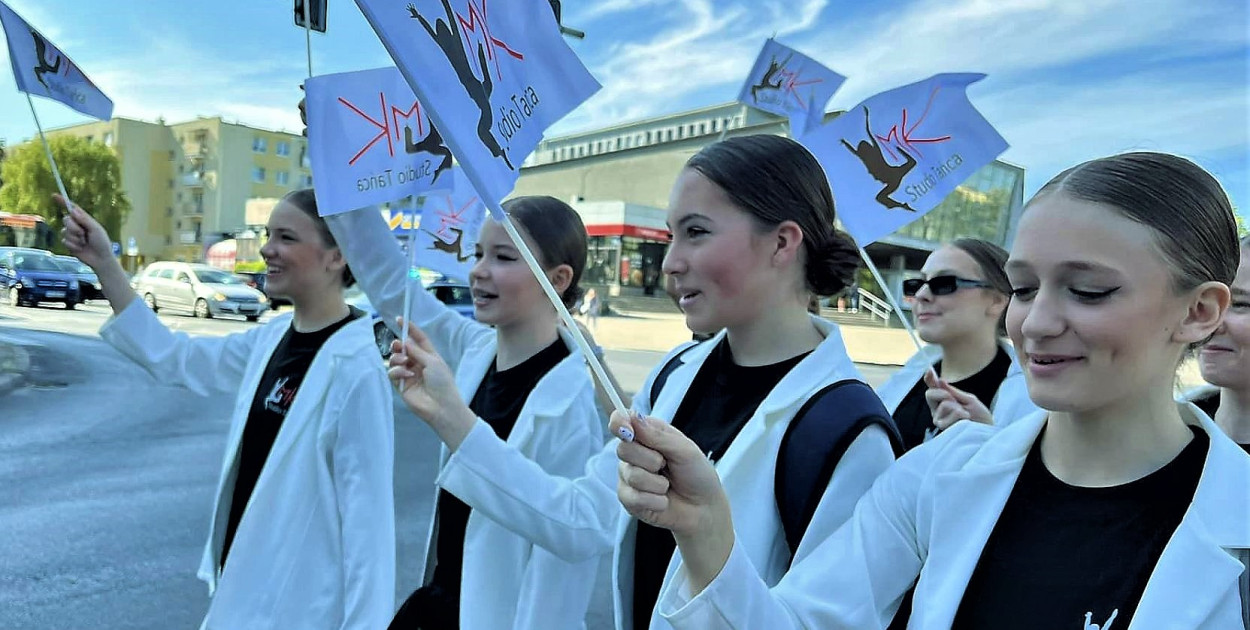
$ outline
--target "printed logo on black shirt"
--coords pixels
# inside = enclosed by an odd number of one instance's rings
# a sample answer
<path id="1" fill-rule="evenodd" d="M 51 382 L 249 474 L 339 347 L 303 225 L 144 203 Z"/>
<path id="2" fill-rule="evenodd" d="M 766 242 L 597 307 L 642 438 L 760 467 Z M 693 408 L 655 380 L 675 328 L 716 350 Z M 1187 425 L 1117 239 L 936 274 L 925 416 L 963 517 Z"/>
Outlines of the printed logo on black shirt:
<path id="1" fill-rule="evenodd" d="M 1086 612 L 1083 630 L 1112 630 L 1112 625 L 1118 615 L 1119 609 L 1115 609 L 1103 625 L 1092 623 L 1093 616 L 1091 612 Z"/>
<path id="2" fill-rule="evenodd" d="M 288 387 L 289 377 L 282 377 L 276 381 L 271 392 L 264 401 L 265 409 L 284 418 L 287 413 L 296 394 L 297 390 L 297 386 Z"/>

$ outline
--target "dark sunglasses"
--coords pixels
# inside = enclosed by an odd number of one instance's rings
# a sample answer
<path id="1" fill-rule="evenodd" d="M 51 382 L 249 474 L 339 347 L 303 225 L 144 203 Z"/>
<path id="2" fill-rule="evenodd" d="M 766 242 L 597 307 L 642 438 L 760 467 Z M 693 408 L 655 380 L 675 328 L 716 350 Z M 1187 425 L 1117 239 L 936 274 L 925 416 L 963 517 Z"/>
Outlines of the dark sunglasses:
<path id="1" fill-rule="evenodd" d="M 915 278 L 904 280 L 902 285 L 904 297 L 914 297 L 923 286 L 928 285 L 931 293 L 936 296 L 949 295 L 963 288 L 991 288 L 990 284 L 981 281 L 962 278 L 952 275 L 942 275 L 927 279 Z"/>

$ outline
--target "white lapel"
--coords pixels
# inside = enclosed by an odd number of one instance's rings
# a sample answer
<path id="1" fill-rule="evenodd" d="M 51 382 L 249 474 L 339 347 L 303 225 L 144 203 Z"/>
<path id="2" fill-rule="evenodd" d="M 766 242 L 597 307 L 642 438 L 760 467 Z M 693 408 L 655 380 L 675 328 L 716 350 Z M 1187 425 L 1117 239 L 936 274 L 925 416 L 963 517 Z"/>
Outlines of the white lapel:
<path id="1" fill-rule="evenodd" d="M 585 359 L 566 329 L 560 327 L 559 334 L 569 351 L 569 355 L 542 376 L 528 396 L 515 425 L 509 435 L 507 442 L 519 446 L 526 444 L 536 429 L 540 419 L 564 418 L 569 408 L 579 393 L 579 385 L 585 383 L 588 377 Z"/>
<path id="2" fill-rule="evenodd" d="M 1013 489 L 1028 452 L 1037 438 L 1045 421 L 1045 413 L 1036 413 L 1007 430 L 998 431 L 960 470 L 938 474 L 931 482 L 933 501 L 931 522 L 920 533 L 920 544 L 925 565 L 917 589 L 915 614 L 922 620 L 920 627 L 948 627 L 952 625 L 965 591 L 983 550 Z M 988 427 L 973 427 L 977 430 L 993 430 Z"/>
<path id="3" fill-rule="evenodd" d="M 1141 630 L 1160 627 L 1163 620 L 1168 620 L 1168 627 L 1199 628 L 1213 614 L 1223 598 L 1238 585 L 1239 576 L 1245 568 L 1233 553 L 1250 545 L 1250 458 L 1208 418 L 1191 403 L 1181 409 L 1207 433 L 1211 441 L 1205 465 L 1190 508 L 1160 557 L 1140 602 L 1129 630 Z"/>

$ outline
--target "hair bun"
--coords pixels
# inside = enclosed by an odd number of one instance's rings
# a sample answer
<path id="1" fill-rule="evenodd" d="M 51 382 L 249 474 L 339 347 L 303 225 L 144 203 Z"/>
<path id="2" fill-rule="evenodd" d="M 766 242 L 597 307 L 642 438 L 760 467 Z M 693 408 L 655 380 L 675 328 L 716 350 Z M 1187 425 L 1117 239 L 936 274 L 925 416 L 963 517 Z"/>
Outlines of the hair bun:
<path id="1" fill-rule="evenodd" d="M 858 247 L 848 233 L 835 228 L 824 246 L 820 249 L 816 260 L 808 261 L 806 282 L 815 294 L 823 296 L 831 296 L 840 293 L 854 283 L 855 276 L 861 265 L 861 259 L 858 252 Z"/>

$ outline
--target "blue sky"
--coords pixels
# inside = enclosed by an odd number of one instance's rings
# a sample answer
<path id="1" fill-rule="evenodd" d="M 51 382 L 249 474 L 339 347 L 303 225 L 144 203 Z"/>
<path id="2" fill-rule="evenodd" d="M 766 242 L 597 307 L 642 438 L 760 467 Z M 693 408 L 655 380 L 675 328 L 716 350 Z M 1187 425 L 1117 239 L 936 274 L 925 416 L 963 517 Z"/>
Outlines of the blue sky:
<path id="1" fill-rule="evenodd" d="M 772 35 L 850 78 L 828 106 L 843 110 L 873 93 L 942 72 L 977 71 L 990 76 L 970 89 L 972 100 L 1013 146 L 1002 158 L 1027 168 L 1026 195 L 1064 167 L 1094 157 L 1131 149 L 1165 150 L 1188 156 L 1216 174 L 1244 214 L 1250 213 L 1250 16 L 1245 0 L 885 0 L 874 2 L 816 0 L 565 0 L 564 22 L 589 34 L 571 44 L 605 88 L 551 131 L 554 135 L 733 100 L 763 40 Z M 132 0 L 8 0 L 8 4 L 67 52 L 116 102 L 116 116 L 174 121 L 216 115 L 271 129 L 298 130 L 298 86 L 306 72 L 303 32 L 292 25 L 290 0 L 179 3 Z M 352 1 L 330 0 L 329 34 L 313 33 L 313 66 L 318 74 L 390 65 L 391 61 Z M 14 144 L 35 134 L 25 99 L 15 90 L 5 51 L 0 49 L 0 137 Z M 56 103 L 41 100 L 36 104 L 46 127 L 74 124 L 86 119 Z"/>

